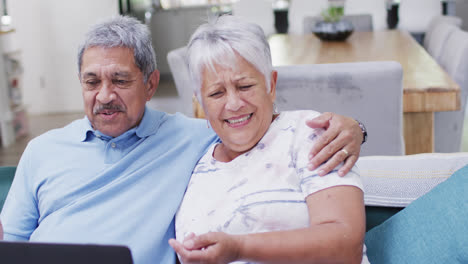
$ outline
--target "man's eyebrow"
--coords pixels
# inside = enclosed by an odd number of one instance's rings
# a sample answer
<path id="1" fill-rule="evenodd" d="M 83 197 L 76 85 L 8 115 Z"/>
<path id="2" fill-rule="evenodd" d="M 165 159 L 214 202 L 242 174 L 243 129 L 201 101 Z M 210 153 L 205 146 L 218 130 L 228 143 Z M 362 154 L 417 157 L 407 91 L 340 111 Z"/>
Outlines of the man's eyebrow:
<path id="1" fill-rule="evenodd" d="M 97 77 L 97 74 L 93 72 L 84 72 L 82 77 L 85 78 L 93 77 Z"/>
<path id="2" fill-rule="evenodd" d="M 114 72 L 113 74 L 112 72 L 112 77 L 120 77 L 127 78 L 131 77 L 131 73 L 129 72 Z"/>
<path id="3" fill-rule="evenodd" d="M 114 78 L 118 77 L 123 78 L 128 78 L 132 77 L 132 74 L 129 72 L 123 71 L 119 71 L 121 72 L 115 72 L 111 74 L 111 77 Z M 82 76 L 82 78 L 92 78 L 99 77 L 97 76 L 99 75 L 94 72 L 84 72 Z"/>

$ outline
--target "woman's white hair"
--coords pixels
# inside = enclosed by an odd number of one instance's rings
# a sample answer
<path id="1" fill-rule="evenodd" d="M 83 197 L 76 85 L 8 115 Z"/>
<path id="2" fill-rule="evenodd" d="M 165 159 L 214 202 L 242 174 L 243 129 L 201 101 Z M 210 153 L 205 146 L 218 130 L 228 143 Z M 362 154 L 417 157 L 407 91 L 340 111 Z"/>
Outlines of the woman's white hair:
<path id="1" fill-rule="evenodd" d="M 194 82 L 194 92 L 201 103 L 200 91 L 202 82 L 202 74 L 205 67 L 215 72 L 214 64 L 227 68 L 236 69 L 236 53 L 252 65 L 265 76 L 267 90 L 269 93 L 270 87 L 270 78 L 273 67 L 272 64 L 269 44 L 261 27 L 256 24 L 245 21 L 235 16 L 225 15 L 214 19 L 200 26 L 191 37 L 188 45 L 187 54 L 189 69 L 191 77 Z"/>

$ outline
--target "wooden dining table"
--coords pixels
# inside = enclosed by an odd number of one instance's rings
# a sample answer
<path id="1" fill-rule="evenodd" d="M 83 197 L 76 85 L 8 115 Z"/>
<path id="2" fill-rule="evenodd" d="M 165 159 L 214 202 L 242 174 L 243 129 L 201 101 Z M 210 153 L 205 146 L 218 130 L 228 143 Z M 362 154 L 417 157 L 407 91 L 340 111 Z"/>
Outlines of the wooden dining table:
<path id="1" fill-rule="evenodd" d="M 405 148 L 406 154 L 410 154 L 434 152 L 434 112 L 460 110 L 460 88 L 444 70 L 407 32 L 396 30 L 388 30 L 386 31 L 362 32 L 354 32 L 346 41 L 336 42 L 322 41 L 312 34 L 301 35 L 283 34 L 276 34 L 269 37 L 273 66 L 279 66 L 305 64 L 337 63 L 371 61 L 398 61 L 403 67 L 403 113 Z"/>

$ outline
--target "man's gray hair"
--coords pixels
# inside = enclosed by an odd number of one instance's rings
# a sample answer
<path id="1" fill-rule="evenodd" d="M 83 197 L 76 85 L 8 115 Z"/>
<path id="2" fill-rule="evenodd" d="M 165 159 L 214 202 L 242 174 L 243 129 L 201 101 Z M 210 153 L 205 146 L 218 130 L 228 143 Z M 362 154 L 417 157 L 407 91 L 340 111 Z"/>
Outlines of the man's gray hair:
<path id="1" fill-rule="evenodd" d="M 84 42 L 80 45 L 78 53 L 78 68 L 80 76 L 83 56 L 84 52 L 89 48 L 98 46 L 99 47 L 113 48 L 114 47 L 124 47 L 132 49 L 134 53 L 134 59 L 136 66 L 140 69 L 143 74 L 145 84 L 156 67 L 156 56 L 152 44 L 151 36 L 148 27 L 136 19 L 128 16 L 117 16 L 95 25 L 86 34 Z"/>
<path id="2" fill-rule="evenodd" d="M 250 23 L 234 16 L 226 15 L 210 21 L 200 26 L 192 36 L 189 42 L 187 52 L 187 56 L 191 77 L 194 82 L 194 92 L 201 103 L 200 91 L 202 82 L 202 74 L 205 67 L 215 72 L 214 65 L 218 65 L 236 70 L 236 53 L 252 65 L 265 76 L 267 90 L 269 93 L 270 87 L 270 81 L 271 73 L 273 69 L 272 64 L 269 44 L 261 27 L 253 23 Z"/>

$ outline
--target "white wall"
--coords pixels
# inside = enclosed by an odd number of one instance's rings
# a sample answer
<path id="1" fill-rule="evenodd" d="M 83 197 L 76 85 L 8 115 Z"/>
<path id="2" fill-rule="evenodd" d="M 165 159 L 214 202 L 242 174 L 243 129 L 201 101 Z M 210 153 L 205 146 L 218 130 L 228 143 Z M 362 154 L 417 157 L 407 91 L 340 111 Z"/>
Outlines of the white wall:
<path id="1" fill-rule="evenodd" d="M 77 61 L 76 57 L 78 46 L 89 26 L 104 18 L 118 14 L 118 0 L 65 0 L 9 0 L 8 5 L 9 12 L 12 17 L 12 23 L 16 31 L 16 44 L 21 49 L 24 69 L 23 80 L 23 100 L 29 113 L 78 112 L 83 110 L 81 91 L 77 75 Z"/>

